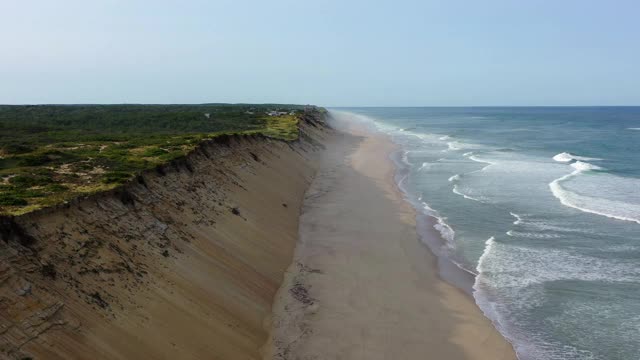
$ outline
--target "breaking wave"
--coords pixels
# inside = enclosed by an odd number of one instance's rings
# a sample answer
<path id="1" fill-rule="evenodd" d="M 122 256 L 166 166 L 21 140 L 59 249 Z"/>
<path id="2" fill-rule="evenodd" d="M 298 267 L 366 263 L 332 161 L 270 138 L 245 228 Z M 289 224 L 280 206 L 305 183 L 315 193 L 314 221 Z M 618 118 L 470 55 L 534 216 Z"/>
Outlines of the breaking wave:
<path id="1" fill-rule="evenodd" d="M 584 212 L 616 219 L 626 221 L 631 221 L 640 224 L 640 205 L 602 197 L 590 196 L 567 189 L 561 185 L 583 174 L 604 170 L 602 167 L 578 160 L 569 165 L 575 170 L 570 173 L 552 181 L 549 186 L 553 195 L 564 205 Z M 605 174 L 607 178 L 602 180 L 602 187 L 605 188 L 616 181 L 616 176 Z M 632 191 L 632 189 L 628 189 L 620 188 L 613 191 Z M 554 161 L 560 155 L 569 153 L 563 153 L 555 156 Z M 573 156 L 572 159 L 580 158 L 585 159 L 584 157 L 579 157 Z M 563 155 L 562 159 L 566 159 Z"/>
<path id="2" fill-rule="evenodd" d="M 583 161 L 598 161 L 603 159 L 596 158 L 584 157 L 575 155 L 568 152 L 563 152 L 554 156 L 553 159 L 554 160 L 558 162 L 562 162 Z"/>
<path id="3" fill-rule="evenodd" d="M 512 212 L 510 212 L 510 216 L 511 215 L 517 219 L 512 223 L 515 225 L 521 224 L 523 219 L 524 218 L 520 215 L 516 214 Z"/>

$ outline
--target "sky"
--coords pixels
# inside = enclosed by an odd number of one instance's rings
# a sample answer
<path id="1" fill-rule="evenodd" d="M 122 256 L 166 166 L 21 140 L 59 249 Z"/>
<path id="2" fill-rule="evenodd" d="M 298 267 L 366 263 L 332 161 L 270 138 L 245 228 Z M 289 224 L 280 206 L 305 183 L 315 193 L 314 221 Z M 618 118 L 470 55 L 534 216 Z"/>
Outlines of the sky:
<path id="1" fill-rule="evenodd" d="M 485 0 L 481 1 L 377 0 L 260 0 L 184 0 L 180 1 L 150 0 L 0 0 L 0 104 L 75 103 L 189 103 L 222 102 L 315 104 L 325 106 L 429 106 L 640 105 L 640 1 L 634 0 Z"/>

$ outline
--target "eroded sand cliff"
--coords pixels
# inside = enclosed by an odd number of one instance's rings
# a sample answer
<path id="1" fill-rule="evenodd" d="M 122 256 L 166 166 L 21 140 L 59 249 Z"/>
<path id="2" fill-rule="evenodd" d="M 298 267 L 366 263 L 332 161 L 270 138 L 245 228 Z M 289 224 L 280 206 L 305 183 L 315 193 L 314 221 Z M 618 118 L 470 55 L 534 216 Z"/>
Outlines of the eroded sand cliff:
<path id="1" fill-rule="evenodd" d="M 274 296 L 291 261 L 298 233 L 298 217 L 304 193 L 316 171 L 315 158 L 329 132 L 317 110 L 308 110 L 300 124 L 300 139 L 293 142 L 278 141 L 259 136 L 229 136 L 206 142 L 185 158 L 145 173 L 123 188 L 76 201 L 65 206 L 1 220 L 0 263 L 0 357 L 12 359 L 143 359 L 257 359 L 267 338 L 265 322 L 270 313 Z"/>

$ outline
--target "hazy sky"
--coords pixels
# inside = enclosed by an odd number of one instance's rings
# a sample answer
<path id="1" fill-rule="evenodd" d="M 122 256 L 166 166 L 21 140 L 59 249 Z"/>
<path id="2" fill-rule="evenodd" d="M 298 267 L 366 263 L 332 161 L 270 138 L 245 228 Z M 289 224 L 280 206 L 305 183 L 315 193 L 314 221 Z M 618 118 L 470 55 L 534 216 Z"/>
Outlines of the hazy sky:
<path id="1" fill-rule="evenodd" d="M 466 1 L 388 0 L 351 1 L 347 0 L 182 1 L 90 0 L 0 0 L 0 103 L 164 103 L 249 102 L 311 103 L 328 106 L 375 105 L 383 106 L 426 105 L 640 105 L 640 1 L 606 0 L 470 0 Z"/>

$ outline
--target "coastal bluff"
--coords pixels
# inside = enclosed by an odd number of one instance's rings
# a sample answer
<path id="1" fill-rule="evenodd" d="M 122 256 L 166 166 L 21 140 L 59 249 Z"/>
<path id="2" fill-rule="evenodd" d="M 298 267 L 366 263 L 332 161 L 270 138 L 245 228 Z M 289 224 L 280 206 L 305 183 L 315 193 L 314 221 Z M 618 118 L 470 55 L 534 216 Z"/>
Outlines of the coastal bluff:
<path id="1" fill-rule="evenodd" d="M 310 107 L 300 116 L 298 140 L 291 141 L 277 140 L 260 135 L 225 135 L 203 142 L 187 155 L 141 174 L 121 187 L 20 216 L 0 218 L 0 359 L 261 359 L 261 347 L 267 342 L 273 299 L 291 262 L 298 235 L 298 222 L 304 195 L 317 170 L 317 158 L 332 130 L 326 125 L 322 109 Z"/>

